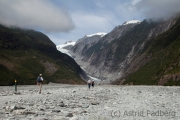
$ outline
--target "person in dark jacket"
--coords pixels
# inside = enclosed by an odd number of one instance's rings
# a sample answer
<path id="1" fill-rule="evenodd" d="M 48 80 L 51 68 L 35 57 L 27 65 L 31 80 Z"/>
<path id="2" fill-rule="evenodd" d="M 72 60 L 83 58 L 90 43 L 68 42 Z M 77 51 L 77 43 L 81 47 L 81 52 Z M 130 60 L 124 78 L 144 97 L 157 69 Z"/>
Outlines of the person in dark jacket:
<path id="1" fill-rule="evenodd" d="M 92 84 L 91 82 L 92 87 L 94 87 L 94 80 L 92 80 Z"/>
<path id="2" fill-rule="evenodd" d="M 37 79 L 37 84 L 39 87 L 39 94 L 41 94 L 41 92 L 43 80 L 42 74 L 39 74 L 38 78 Z"/>

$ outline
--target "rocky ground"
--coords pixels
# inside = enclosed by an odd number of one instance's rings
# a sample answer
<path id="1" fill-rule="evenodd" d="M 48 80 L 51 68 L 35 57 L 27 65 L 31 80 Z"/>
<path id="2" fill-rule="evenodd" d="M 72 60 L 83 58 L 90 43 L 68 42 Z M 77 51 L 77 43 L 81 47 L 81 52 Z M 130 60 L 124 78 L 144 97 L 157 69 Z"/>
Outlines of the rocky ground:
<path id="1" fill-rule="evenodd" d="M 146 86 L 123 86 L 101 85 L 95 85 L 95 87 L 89 90 L 86 85 L 75 85 L 53 84 L 52 83 L 48 85 L 43 85 L 42 94 L 38 94 L 38 88 L 36 85 L 28 86 L 17 86 L 17 93 L 14 86 L 0 86 L 0 120 L 180 120 L 180 87 Z"/>

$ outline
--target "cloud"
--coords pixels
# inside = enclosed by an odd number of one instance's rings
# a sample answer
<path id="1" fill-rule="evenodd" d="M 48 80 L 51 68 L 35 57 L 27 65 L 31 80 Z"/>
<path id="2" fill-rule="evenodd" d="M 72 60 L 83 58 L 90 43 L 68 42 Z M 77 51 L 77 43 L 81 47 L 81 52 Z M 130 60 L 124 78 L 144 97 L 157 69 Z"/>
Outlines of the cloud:
<path id="1" fill-rule="evenodd" d="M 111 25 L 111 20 L 109 20 L 107 15 L 97 14 L 88 13 L 82 12 L 77 12 L 79 13 L 74 13 L 72 14 L 73 20 L 74 21 L 76 26 L 80 29 L 82 29 L 88 32 L 89 34 L 89 31 L 87 30 L 93 29 L 91 30 L 95 30 L 99 32 L 99 30 L 101 31 L 105 30 L 103 31 L 107 31 L 107 27 L 108 29 Z"/>
<path id="2" fill-rule="evenodd" d="M 68 33 L 52 34 L 47 34 L 50 39 L 53 40 L 56 45 L 64 43 L 67 41 L 76 41 L 81 38 L 85 36 L 85 35 L 92 34 L 99 32 L 110 32 L 113 28 L 111 24 L 113 23 L 110 16 L 105 15 L 101 14 L 95 14 L 84 12 L 76 12 L 72 13 L 72 18 L 75 24 L 76 27 L 77 28 Z"/>
<path id="3" fill-rule="evenodd" d="M 143 1 L 139 1 L 139 3 L 136 3 L 136 9 L 143 13 L 145 17 L 145 18 L 149 19 L 147 18 L 161 19 L 159 18 L 166 19 L 167 19 L 174 16 L 176 14 L 180 12 L 180 0 L 141 0 Z"/>
<path id="4" fill-rule="evenodd" d="M 36 29 L 41 30 L 47 32 L 67 32 L 73 29 L 74 28 L 74 24 L 68 12 L 59 8 L 51 3 L 50 1 L 46 0 L 0 0 L 0 24 L 2 24 L 8 26 L 17 26 L 23 28 Z"/>

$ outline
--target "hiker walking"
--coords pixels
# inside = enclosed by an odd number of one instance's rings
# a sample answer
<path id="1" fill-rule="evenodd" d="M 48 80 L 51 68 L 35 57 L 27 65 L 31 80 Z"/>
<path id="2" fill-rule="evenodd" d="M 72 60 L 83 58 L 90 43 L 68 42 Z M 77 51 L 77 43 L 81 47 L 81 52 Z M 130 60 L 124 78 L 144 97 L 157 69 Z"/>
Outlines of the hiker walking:
<path id="1" fill-rule="evenodd" d="M 39 74 L 38 78 L 37 79 L 37 84 L 39 87 L 39 94 L 41 94 L 42 85 L 43 79 L 42 74 Z"/>
<path id="2" fill-rule="evenodd" d="M 89 90 L 91 86 L 91 81 L 90 78 L 87 82 L 88 86 Z"/>
<path id="3" fill-rule="evenodd" d="M 92 87 L 94 87 L 94 80 L 92 80 L 92 84 L 91 82 Z"/>

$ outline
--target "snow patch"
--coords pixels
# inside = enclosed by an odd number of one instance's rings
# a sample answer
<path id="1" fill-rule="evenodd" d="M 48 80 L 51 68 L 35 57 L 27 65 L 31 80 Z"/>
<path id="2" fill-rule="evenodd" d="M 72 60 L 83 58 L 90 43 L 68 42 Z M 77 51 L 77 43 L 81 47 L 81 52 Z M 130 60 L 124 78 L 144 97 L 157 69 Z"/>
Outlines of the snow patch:
<path id="1" fill-rule="evenodd" d="M 89 75 L 87 76 L 91 78 L 90 79 L 97 81 L 101 81 L 101 79 L 96 78 Z"/>
<path id="2" fill-rule="evenodd" d="M 99 33 L 92 34 L 88 35 L 84 35 L 87 37 L 91 37 L 97 35 L 101 36 L 102 37 L 108 33 L 99 32 Z"/>
<path id="3" fill-rule="evenodd" d="M 64 44 L 59 45 L 55 46 L 58 47 L 62 48 L 70 45 L 74 46 L 76 42 L 70 41 L 69 41 Z"/>
<path id="4" fill-rule="evenodd" d="M 132 21 L 127 21 L 123 23 L 123 25 L 134 24 L 142 22 L 138 20 L 130 20 Z"/>
<path id="5" fill-rule="evenodd" d="M 69 50 L 65 49 L 64 48 L 64 47 L 72 45 L 73 46 L 74 46 L 76 42 L 70 41 L 66 42 L 65 44 L 57 45 L 56 47 L 58 51 L 59 49 L 59 51 L 68 55 L 71 57 L 73 56 L 71 55 Z"/>

